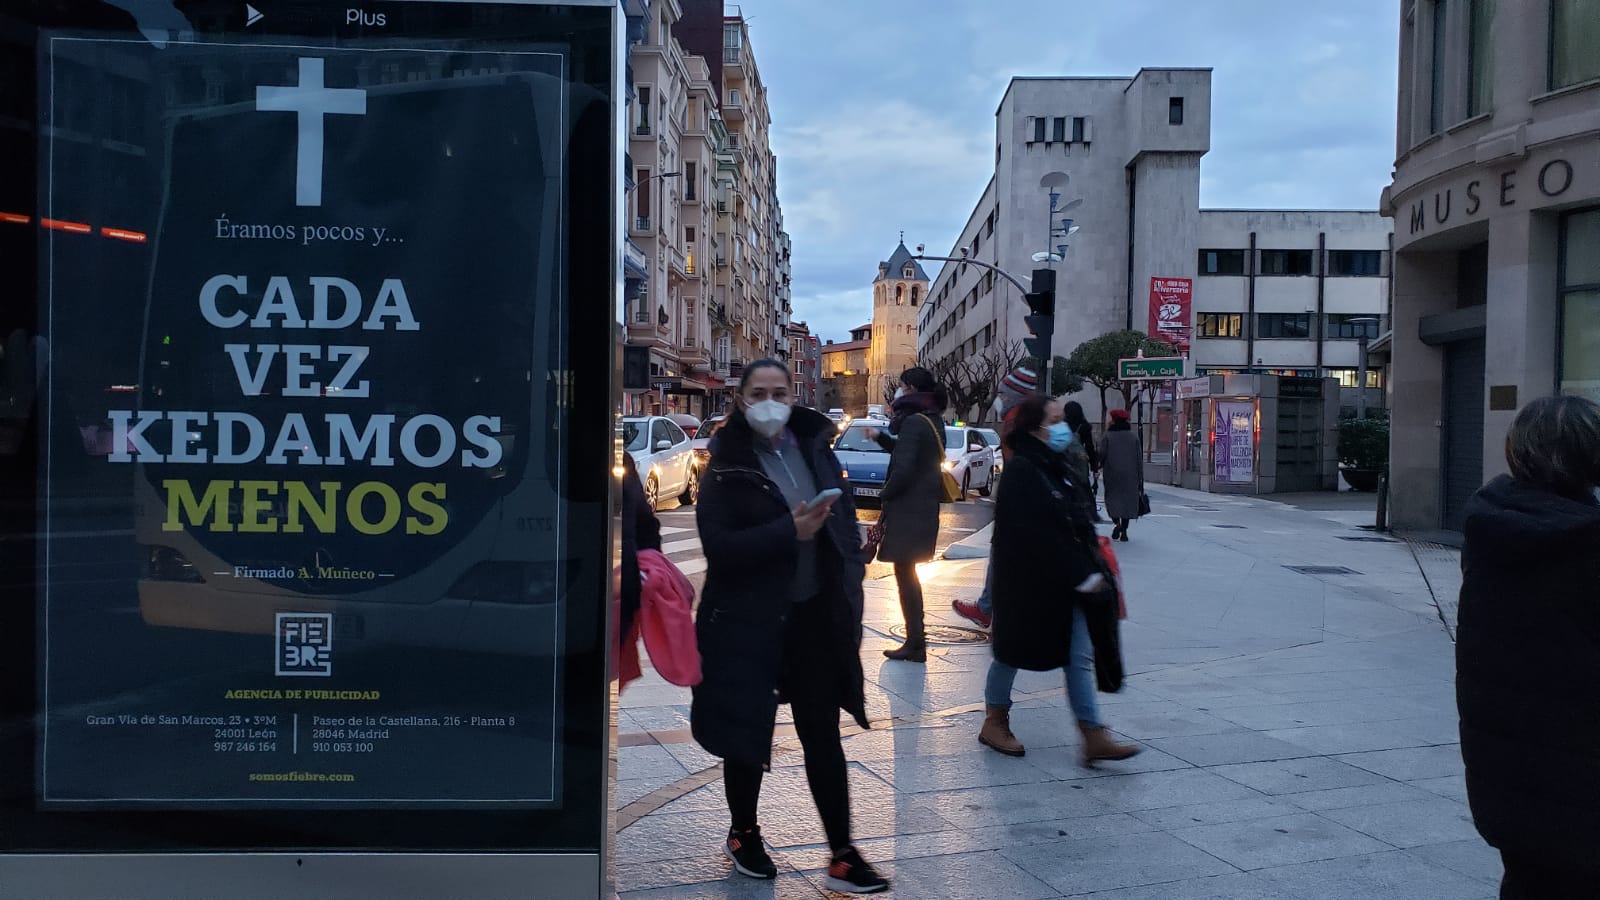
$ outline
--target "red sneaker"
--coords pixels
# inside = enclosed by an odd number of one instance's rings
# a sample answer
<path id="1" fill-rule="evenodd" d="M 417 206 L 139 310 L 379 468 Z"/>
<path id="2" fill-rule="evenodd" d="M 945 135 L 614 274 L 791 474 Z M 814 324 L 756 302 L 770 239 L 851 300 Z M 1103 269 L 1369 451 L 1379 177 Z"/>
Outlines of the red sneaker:
<path id="1" fill-rule="evenodd" d="M 956 600 L 952 602 L 952 607 L 957 614 L 985 629 L 989 629 L 992 624 L 992 615 L 984 613 L 976 601 Z"/>

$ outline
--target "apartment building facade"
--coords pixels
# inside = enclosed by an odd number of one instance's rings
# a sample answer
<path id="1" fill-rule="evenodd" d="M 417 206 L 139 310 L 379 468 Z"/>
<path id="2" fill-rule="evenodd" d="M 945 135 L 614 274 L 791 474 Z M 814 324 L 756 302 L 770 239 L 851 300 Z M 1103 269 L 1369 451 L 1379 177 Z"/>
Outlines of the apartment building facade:
<path id="1" fill-rule="evenodd" d="M 741 16 L 726 16 L 721 0 L 628 0 L 629 79 L 632 90 L 627 115 L 625 286 L 625 352 L 648 352 L 648 379 L 625 390 L 625 412 L 685 412 L 702 417 L 725 410 L 744 363 L 767 355 L 786 355 L 787 344 L 775 311 L 786 309 L 779 273 L 781 219 L 776 200 L 776 167 L 767 141 L 770 119 Z"/>

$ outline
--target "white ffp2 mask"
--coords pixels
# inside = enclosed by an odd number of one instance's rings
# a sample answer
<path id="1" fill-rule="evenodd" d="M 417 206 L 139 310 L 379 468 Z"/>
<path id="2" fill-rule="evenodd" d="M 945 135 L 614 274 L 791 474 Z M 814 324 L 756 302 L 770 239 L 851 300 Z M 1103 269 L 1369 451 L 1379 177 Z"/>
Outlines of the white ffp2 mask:
<path id="1" fill-rule="evenodd" d="M 745 416 L 752 429 L 763 436 L 769 438 L 776 436 L 786 425 L 790 417 L 791 408 L 788 404 L 774 400 L 766 400 L 749 404 L 745 412 Z"/>

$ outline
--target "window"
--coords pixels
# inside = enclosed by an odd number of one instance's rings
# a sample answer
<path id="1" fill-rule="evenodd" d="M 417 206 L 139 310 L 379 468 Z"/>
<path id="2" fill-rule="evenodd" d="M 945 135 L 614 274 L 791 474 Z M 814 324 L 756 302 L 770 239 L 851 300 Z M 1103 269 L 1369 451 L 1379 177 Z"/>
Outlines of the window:
<path id="1" fill-rule="evenodd" d="M 641 84 L 638 88 L 639 106 L 639 120 L 637 124 L 637 133 L 644 135 L 650 134 L 650 115 L 652 94 L 650 86 Z"/>
<path id="2" fill-rule="evenodd" d="M 1064 142 L 1066 139 L 1066 119 L 1063 117 L 1055 117 L 1052 121 L 1052 133 L 1051 140 L 1054 142 Z"/>
<path id="3" fill-rule="evenodd" d="M 1494 11 L 1494 0 L 1469 0 L 1468 89 L 1468 116 L 1476 116 L 1489 112 L 1492 106 L 1493 67 L 1492 50 L 1493 45 L 1491 28 Z"/>
<path id="4" fill-rule="evenodd" d="M 1433 0 L 1430 64 L 1431 68 L 1430 93 L 1429 134 L 1436 134 L 1443 130 L 1444 124 L 1444 98 L 1446 81 L 1445 56 L 1448 34 L 1447 29 L 1446 0 Z"/>
<path id="5" fill-rule="evenodd" d="M 1202 249 L 1199 253 L 1199 275 L 1245 275 L 1246 250 Z"/>
<path id="6" fill-rule="evenodd" d="M 1568 215 L 1562 220 L 1560 266 L 1561 304 L 1560 389 L 1562 393 L 1581 396 L 1600 402 L 1600 210 L 1593 209 Z"/>
<path id="7" fill-rule="evenodd" d="M 1313 274 L 1314 250 L 1262 250 L 1260 274 L 1282 276 L 1308 276 Z"/>
<path id="8" fill-rule="evenodd" d="M 1269 313 L 1257 315 L 1257 337 L 1264 339 L 1308 339 L 1311 335 L 1311 313 L 1287 314 Z"/>
<path id="9" fill-rule="evenodd" d="M 648 227 L 650 215 L 650 192 L 649 185 L 650 173 L 648 169 L 637 169 L 635 183 L 637 216 L 640 221 L 638 228 L 642 230 Z"/>
<path id="10" fill-rule="evenodd" d="M 685 184 L 685 200 L 692 202 L 697 199 L 697 164 L 693 162 L 688 162 L 685 166 L 684 172 Z"/>
<path id="11" fill-rule="evenodd" d="M 1087 121 L 1085 117 L 1074 117 L 1072 121 L 1072 141 L 1078 143 L 1086 142 L 1088 139 Z"/>
<path id="12" fill-rule="evenodd" d="M 658 419 L 652 422 L 651 429 L 651 434 L 649 450 L 654 451 L 659 444 L 664 441 L 672 443 L 672 439 L 668 430 L 668 420 Z"/>
<path id="13" fill-rule="evenodd" d="M 1033 131 L 1033 142 L 1044 142 L 1046 135 L 1046 120 L 1042 117 L 1035 117 L 1032 119 Z"/>
<path id="14" fill-rule="evenodd" d="M 1328 264 L 1327 275 L 1332 276 L 1352 276 L 1375 277 L 1381 275 L 1383 250 L 1333 250 L 1328 252 Z"/>
<path id="15" fill-rule="evenodd" d="M 917 286 L 913 286 L 911 290 L 911 305 L 914 307 L 918 305 L 919 300 L 920 288 Z"/>
<path id="16" fill-rule="evenodd" d="M 1243 334 L 1243 313 L 1198 313 L 1196 321 L 1196 331 L 1199 338 L 1240 338 Z"/>
<path id="17" fill-rule="evenodd" d="M 915 278 L 915 265 L 909 262 L 903 269 L 903 276 L 907 278 Z"/>
<path id="18" fill-rule="evenodd" d="M 904 295 L 904 285 L 897 285 L 895 289 L 895 296 L 896 304 L 898 305 L 903 303 Z"/>
<path id="19" fill-rule="evenodd" d="M 1600 17 L 1597 13 L 1593 0 L 1552 0 L 1551 33 L 1550 85 L 1553 90 L 1600 78 Z"/>
<path id="20" fill-rule="evenodd" d="M 1372 340 L 1378 338 L 1379 320 L 1377 314 L 1329 314 L 1326 318 L 1325 340 L 1351 340 L 1363 337 Z"/>
<path id="21" fill-rule="evenodd" d="M 1327 368 L 1325 377 L 1331 377 L 1336 379 L 1342 388 L 1356 388 L 1359 377 L 1359 368 Z M 1367 372 L 1367 388 L 1382 388 L 1382 370 L 1377 368 L 1369 368 Z"/>
<path id="22" fill-rule="evenodd" d="M 1182 125 L 1184 120 L 1184 98 L 1180 97 L 1169 98 L 1169 125 Z"/>

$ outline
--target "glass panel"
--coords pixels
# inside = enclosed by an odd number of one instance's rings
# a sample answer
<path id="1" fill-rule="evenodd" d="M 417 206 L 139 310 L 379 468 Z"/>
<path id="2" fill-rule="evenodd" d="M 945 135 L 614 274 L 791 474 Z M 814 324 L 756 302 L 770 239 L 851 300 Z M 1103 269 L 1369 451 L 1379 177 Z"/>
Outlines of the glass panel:
<path id="1" fill-rule="evenodd" d="M 1568 294 L 1564 299 L 1561 371 L 1561 389 L 1563 393 L 1583 396 L 1600 403 L 1600 290 Z"/>
<path id="2" fill-rule="evenodd" d="M 1432 31 L 1430 102 L 1429 129 L 1430 134 L 1441 132 L 1444 122 L 1445 56 L 1447 42 L 1446 5 L 1445 0 L 1433 0 Z"/>
<path id="3" fill-rule="evenodd" d="M 1491 26 L 1494 14 L 1494 0 L 1471 0 L 1469 48 L 1469 116 L 1475 116 L 1489 111 L 1492 105 L 1493 74 L 1494 70 L 1492 54 L 1493 47 Z"/>
<path id="4" fill-rule="evenodd" d="M 1569 215 L 1566 219 L 1565 246 L 1565 268 L 1562 284 L 1571 287 L 1600 284 L 1600 209 Z"/>
<path id="5" fill-rule="evenodd" d="M 1556 0 L 1552 3 L 1551 76 L 1551 88 L 1556 89 L 1600 77 L 1600 0 Z"/>

